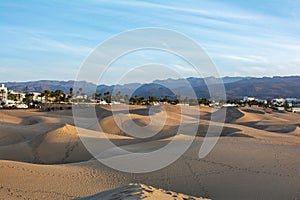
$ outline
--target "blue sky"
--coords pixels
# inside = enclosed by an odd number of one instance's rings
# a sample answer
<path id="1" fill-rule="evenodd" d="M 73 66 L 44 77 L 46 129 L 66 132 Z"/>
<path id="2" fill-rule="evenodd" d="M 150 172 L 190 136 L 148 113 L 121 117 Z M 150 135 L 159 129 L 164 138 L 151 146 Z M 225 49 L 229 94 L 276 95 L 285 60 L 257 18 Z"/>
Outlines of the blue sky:
<path id="1" fill-rule="evenodd" d="M 199 43 L 215 64 L 221 76 L 247 76 L 300 75 L 300 17 L 299 13 L 300 7 L 300 1 L 286 0 L 245 1 L 241 0 L 191 1 L 123 1 L 119 0 L 111 1 L 98 1 L 94 0 L 80 1 L 34 1 L 30 0 L 24 1 L 0 1 L 0 72 L 1 76 L 0 82 L 9 81 L 23 81 L 47 79 L 54 80 L 74 80 L 83 62 L 95 47 L 112 36 L 131 29 L 146 27 L 155 27 L 171 29 L 184 34 Z M 176 69 L 186 77 L 195 75 L 192 70 L 188 70 L 181 61 L 169 63 L 167 58 L 163 63 Z M 121 75 L 115 72 L 103 79 L 103 83 L 113 84 Z M 129 69 L 134 56 L 130 56 L 119 65 L 115 65 L 115 71 L 122 67 Z M 157 53 L 141 52 L 139 56 L 156 57 Z M 163 60 L 163 55 L 158 58 Z"/>

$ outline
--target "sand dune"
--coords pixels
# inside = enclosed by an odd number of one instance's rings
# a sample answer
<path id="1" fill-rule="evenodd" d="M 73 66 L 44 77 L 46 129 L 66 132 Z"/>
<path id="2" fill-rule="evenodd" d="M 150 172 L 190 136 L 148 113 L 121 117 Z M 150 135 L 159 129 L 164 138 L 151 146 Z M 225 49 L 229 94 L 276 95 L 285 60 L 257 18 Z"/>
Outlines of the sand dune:
<path id="1" fill-rule="evenodd" d="M 77 134 L 75 127 L 69 125 L 65 125 L 47 133 L 42 133 L 24 141 L 17 143 L 5 145 L 0 146 L 0 157 L 3 159 L 7 159 L 21 161 L 36 163 L 45 163 L 49 164 L 58 163 L 64 163 L 80 161 L 87 160 L 91 158 L 90 154 L 87 151 Z M 18 152 L 17 154 L 13 154 L 12 152 Z"/>
<path id="2" fill-rule="evenodd" d="M 170 191 L 159 189 L 149 186 L 142 184 L 131 184 L 123 186 L 111 190 L 102 192 L 98 194 L 89 197 L 83 198 L 79 198 L 82 200 L 96 200 L 100 199 L 105 200 L 120 199 L 125 200 L 136 199 L 157 200 L 157 199 L 172 200 L 176 199 L 179 200 L 205 200 L 202 198 L 200 198 L 182 194 Z"/>
<path id="3" fill-rule="evenodd" d="M 26 110 L 0 110 L 0 185 L 0 198 L 7 199 L 27 198 L 32 199 L 70 199 L 90 196 L 103 198 L 114 194 L 116 198 L 133 195 L 147 195 L 151 198 L 158 198 L 165 199 L 177 195 L 178 199 L 188 197 L 179 193 L 215 199 L 300 199 L 299 155 L 300 151 L 300 121 L 299 114 L 291 113 L 283 113 L 256 108 L 231 108 L 226 111 L 227 115 L 221 136 L 216 146 L 210 154 L 203 159 L 198 159 L 198 153 L 207 131 L 209 124 L 218 127 L 223 125 L 217 115 L 220 111 L 205 107 L 200 107 L 200 111 L 192 106 L 188 106 L 182 111 L 179 106 L 167 106 L 153 108 L 141 106 L 129 106 L 131 112 L 126 114 L 124 106 L 118 105 L 113 109 L 109 106 L 96 107 L 99 124 L 95 124 L 87 129 L 83 127 L 77 127 L 80 131 L 80 137 L 99 142 L 102 139 L 97 131 L 100 125 L 106 133 L 105 137 L 109 138 L 113 143 L 130 152 L 149 152 L 160 148 L 169 143 L 177 132 L 182 118 L 193 122 L 200 112 L 201 122 L 195 122 L 198 128 L 196 138 L 190 149 L 179 159 L 171 165 L 163 169 L 148 174 L 129 174 L 113 170 L 94 160 L 79 138 L 79 133 L 75 126 L 71 110 L 61 110 L 52 112 L 42 112 Z M 136 138 L 121 129 L 131 130 L 128 119 L 131 118 L 138 125 L 144 127 L 151 124 L 151 117 L 159 122 L 164 120 L 166 115 L 166 121 L 159 133 L 149 138 Z M 88 122 L 92 116 L 84 107 L 80 107 L 81 120 Z M 114 149 L 108 149 L 103 156 L 112 159 L 118 159 Z M 184 140 L 189 134 L 183 131 L 177 139 Z M 121 127 L 116 126 L 115 116 L 121 119 Z M 213 122 L 209 122 L 213 112 L 216 115 Z M 128 185 L 130 183 L 142 183 L 147 185 Z M 109 192 L 99 193 L 114 188 L 118 188 Z"/>
<path id="4" fill-rule="evenodd" d="M 219 122 L 224 123 L 222 122 L 228 123 L 232 123 L 236 122 L 236 121 L 244 116 L 244 113 L 242 112 L 237 108 L 222 108 L 218 110 L 217 110 L 212 113 L 209 113 L 203 116 L 202 115 L 202 119 L 209 120 L 211 120 L 215 122 Z M 221 114 L 224 112 L 227 114 L 225 115 Z M 225 117 L 225 119 L 222 118 Z"/>
<path id="5" fill-rule="evenodd" d="M 293 131 L 289 133 L 292 135 L 294 135 L 299 137 L 300 135 L 300 127 L 299 126 Z"/>
<path id="6" fill-rule="evenodd" d="M 244 116 L 240 118 L 235 122 L 246 126 L 251 127 L 256 129 L 263 130 L 270 132 L 279 133 L 289 133 L 294 131 L 297 127 L 297 123 L 298 116 L 294 116 L 294 118 L 292 118 L 288 115 L 285 113 L 271 112 L 267 112 L 261 109 L 258 110 L 249 108 L 245 108 L 240 110 L 244 115 Z"/>
<path id="7" fill-rule="evenodd" d="M 19 115 L 15 112 L 5 111 L 1 111 L 0 120 L 1 123 L 3 124 L 7 123 L 12 124 L 20 124 L 23 119 L 22 120 L 21 116 L 17 116 Z"/>
<path id="8" fill-rule="evenodd" d="M 79 138 L 75 127 L 67 124 L 66 124 L 61 127 L 57 129 L 46 134 L 41 135 L 35 138 L 31 141 L 29 143 L 32 148 L 34 158 L 33 162 L 36 163 L 54 164 L 55 163 L 65 163 L 82 161 L 87 160 L 91 158 L 91 156 L 86 149 Z"/>

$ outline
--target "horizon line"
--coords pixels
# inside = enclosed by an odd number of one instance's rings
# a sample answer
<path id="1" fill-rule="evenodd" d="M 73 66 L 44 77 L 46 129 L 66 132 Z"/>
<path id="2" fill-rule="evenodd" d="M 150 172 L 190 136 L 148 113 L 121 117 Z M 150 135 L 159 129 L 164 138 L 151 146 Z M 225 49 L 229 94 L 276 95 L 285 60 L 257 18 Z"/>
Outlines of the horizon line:
<path id="1" fill-rule="evenodd" d="M 27 80 L 29 81 L 6 81 L 0 82 L 1 84 L 14 83 L 25 83 L 32 82 L 47 81 L 68 82 L 72 82 L 70 81 L 77 82 L 84 82 L 94 84 L 100 86 L 98 85 L 112 86 L 116 85 L 135 84 L 148 84 L 153 83 L 157 81 L 174 80 L 178 80 L 196 78 L 202 79 L 213 78 L 222 78 L 220 79 L 229 78 L 250 78 L 248 79 L 257 78 L 281 78 L 296 77 L 300 77 L 300 73 L 299 75 L 287 75 L 279 76 L 281 75 L 265 76 L 228 76 L 217 77 L 213 76 L 201 77 L 191 77 L 175 79 L 173 78 L 157 79 L 150 82 L 140 83 L 142 82 L 130 82 L 122 84 L 108 84 L 102 83 L 104 84 L 98 84 L 84 80 L 77 80 L 71 79 L 67 80 L 49 79 Z"/>

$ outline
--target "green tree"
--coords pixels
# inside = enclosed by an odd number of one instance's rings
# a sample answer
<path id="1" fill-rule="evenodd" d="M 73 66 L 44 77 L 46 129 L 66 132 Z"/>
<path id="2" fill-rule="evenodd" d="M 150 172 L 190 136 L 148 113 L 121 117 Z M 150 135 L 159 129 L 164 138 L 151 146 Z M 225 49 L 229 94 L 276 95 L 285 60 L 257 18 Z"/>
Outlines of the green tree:
<path id="1" fill-rule="evenodd" d="M 44 92 L 40 92 L 42 93 L 38 96 L 41 97 L 42 102 L 44 97 L 45 97 L 45 93 Z"/>
<path id="2" fill-rule="evenodd" d="M 110 92 L 108 91 L 104 93 L 105 99 L 105 100 L 107 103 L 111 103 L 111 99 Z"/>
<path id="3" fill-rule="evenodd" d="M 17 101 L 17 95 L 15 94 L 9 93 L 8 95 L 8 99 L 15 101 Z"/>
<path id="4" fill-rule="evenodd" d="M 48 102 L 48 98 L 50 97 L 51 92 L 48 90 L 44 90 L 43 93 L 45 97 L 46 102 Z"/>
<path id="5" fill-rule="evenodd" d="M 118 101 L 119 102 L 121 98 L 121 91 L 118 91 L 116 94 L 116 101 Z"/>
<path id="6" fill-rule="evenodd" d="M 30 105 L 33 101 L 33 96 L 35 96 L 31 93 L 27 93 L 26 95 L 25 93 L 25 100 L 28 106 L 30 106 Z"/>
<path id="7" fill-rule="evenodd" d="M 56 90 L 54 93 L 56 101 L 60 103 L 63 98 L 65 95 L 62 90 Z"/>
<path id="8" fill-rule="evenodd" d="M 74 92 L 72 87 L 71 89 L 70 87 L 69 92 L 69 98 L 72 99 L 74 95 L 73 92 Z"/>
<path id="9" fill-rule="evenodd" d="M 156 102 L 157 100 L 155 96 L 149 96 L 148 99 L 150 103 Z"/>
<path id="10" fill-rule="evenodd" d="M 130 98 L 128 94 L 124 95 L 124 97 L 125 103 L 129 103 L 130 102 Z"/>
<path id="11" fill-rule="evenodd" d="M 4 96 L 5 90 L 3 89 L 1 89 L 1 101 L 4 101 L 5 100 Z"/>

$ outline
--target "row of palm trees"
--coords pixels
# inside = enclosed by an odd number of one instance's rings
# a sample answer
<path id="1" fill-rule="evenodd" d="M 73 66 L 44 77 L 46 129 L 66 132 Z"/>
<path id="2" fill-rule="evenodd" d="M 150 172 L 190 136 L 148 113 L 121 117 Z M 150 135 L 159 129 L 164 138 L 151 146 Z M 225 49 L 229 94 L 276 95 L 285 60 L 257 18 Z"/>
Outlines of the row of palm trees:
<path id="1" fill-rule="evenodd" d="M 206 98 L 190 99 L 187 97 L 183 99 L 182 99 L 180 95 L 176 95 L 176 97 L 164 96 L 160 98 L 158 98 L 154 96 L 143 97 L 135 96 L 130 97 L 129 95 L 123 95 L 122 96 L 120 91 L 119 91 L 114 94 L 116 95 L 111 96 L 110 92 L 98 93 L 94 93 L 92 97 L 93 99 L 103 101 L 107 101 L 105 102 L 110 103 L 113 101 L 125 103 L 135 105 L 151 105 L 159 102 L 164 103 L 175 104 L 182 103 L 187 104 L 194 105 L 201 104 L 208 105 L 212 102 L 210 100 Z"/>
<path id="2" fill-rule="evenodd" d="M 152 104 L 156 102 L 164 102 L 172 104 L 184 103 L 187 104 L 204 104 L 208 105 L 210 102 L 209 100 L 205 98 L 197 99 L 187 99 L 189 98 L 182 99 L 180 95 L 176 95 L 176 97 L 165 96 L 160 98 L 154 97 L 156 96 L 143 97 L 139 97 L 137 96 L 131 97 L 128 95 L 121 95 L 120 91 L 116 92 L 114 96 L 113 94 L 113 97 L 109 91 L 106 92 L 102 93 L 95 93 L 92 95 L 92 99 L 102 101 L 107 101 L 105 102 L 110 103 L 113 101 L 121 102 L 121 101 L 125 103 L 137 105 L 147 105 Z M 74 96 L 74 92 L 73 88 L 69 88 L 69 95 L 65 94 L 62 90 L 57 90 L 53 91 L 45 90 L 39 95 L 40 98 L 46 102 L 50 102 L 48 101 L 59 103 L 63 102 L 70 101 L 72 100 Z M 29 103 L 33 101 L 33 94 L 27 92 L 26 97 L 26 102 Z M 82 88 L 79 88 L 75 93 L 77 96 L 82 95 L 84 94 Z"/>
<path id="3" fill-rule="evenodd" d="M 54 102 L 58 102 L 60 103 L 62 101 L 66 101 L 67 97 L 67 96 L 62 90 L 48 91 L 50 90 L 44 90 L 41 94 L 40 96 L 43 100 L 43 97 L 47 103 L 48 102 L 50 97 L 52 100 L 54 97 Z"/>
<path id="4" fill-rule="evenodd" d="M 103 101 L 107 101 L 105 102 L 110 103 L 112 99 L 111 94 L 110 96 L 110 92 L 104 92 L 103 94 L 101 93 L 94 93 L 92 97 L 93 99 Z"/>

